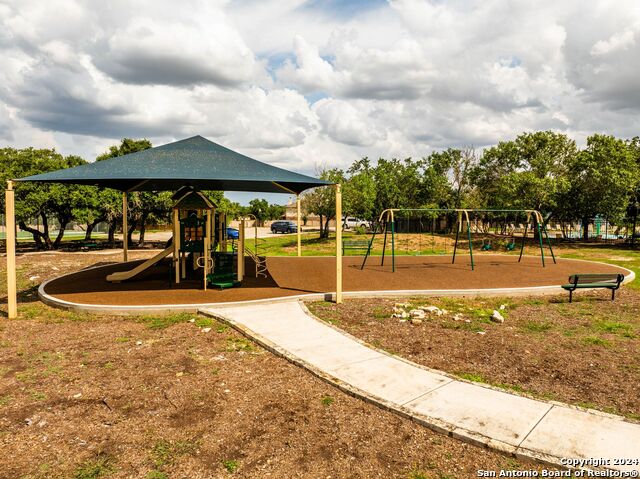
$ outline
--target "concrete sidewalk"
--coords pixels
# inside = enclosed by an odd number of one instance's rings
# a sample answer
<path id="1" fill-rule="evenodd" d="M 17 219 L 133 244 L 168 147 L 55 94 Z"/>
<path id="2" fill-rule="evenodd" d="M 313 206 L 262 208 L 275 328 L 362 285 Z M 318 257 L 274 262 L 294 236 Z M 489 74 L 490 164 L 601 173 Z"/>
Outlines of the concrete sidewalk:
<path id="1" fill-rule="evenodd" d="M 368 347 L 357 339 L 314 318 L 300 302 L 293 301 L 285 303 L 234 307 L 204 308 L 201 312 L 223 320 L 275 353 L 279 354 L 348 392 L 413 419 L 427 426 L 459 438 L 513 454 L 560 465 L 563 459 L 609 459 L 607 468 L 625 471 L 639 471 L 639 464 L 621 465 L 615 463 L 617 459 L 640 460 L 640 425 L 628 422 L 619 417 L 595 411 L 581 409 L 553 402 L 534 400 L 478 384 L 454 379 L 438 371 L 428 369 L 402 359 Z"/>

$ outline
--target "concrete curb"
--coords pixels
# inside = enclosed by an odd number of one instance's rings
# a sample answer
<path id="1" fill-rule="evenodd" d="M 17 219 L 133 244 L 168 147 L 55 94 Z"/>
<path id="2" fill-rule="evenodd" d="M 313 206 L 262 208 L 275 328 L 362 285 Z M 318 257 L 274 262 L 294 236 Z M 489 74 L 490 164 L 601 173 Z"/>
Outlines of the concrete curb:
<path id="1" fill-rule="evenodd" d="M 196 312 L 202 308 L 221 308 L 245 305 L 271 304 L 296 300 L 332 300 L 335 296 L 335 292 L 317 293 L 311 293 L 255 300 L 215 303 L 156 304 L 152 305 L 105 305 L 70 302 L 48 294 L 45 289 L 49 282 L 60 279 L 75 273 L 68 273 L 41 283 L 38 289 L 38 295 L 41 301 L 49 306 L 72 311 L 120 315 L 141 314 L 168 314 L 178 312 Z M 343 297 L 348 298 L 426 296 L 436 297 L 441 296 L 507 296 L 550 295 L 559 294 L 564 291 L 559 284 L 558 285 L 540 286 L 507 288 L 432 290 L 393 290 L 371 291 L 343 291 Z M 635 279 L 635 272 L 618 265 L 613 265 L 627 272 L 623 284 L 627 284 Z M 569 258 L 563 258 L 563 261 L 570 261 L 591 263 L 595 261 Z M 85 270 L 101 268 L 106 266 L 94 266 Z"/>

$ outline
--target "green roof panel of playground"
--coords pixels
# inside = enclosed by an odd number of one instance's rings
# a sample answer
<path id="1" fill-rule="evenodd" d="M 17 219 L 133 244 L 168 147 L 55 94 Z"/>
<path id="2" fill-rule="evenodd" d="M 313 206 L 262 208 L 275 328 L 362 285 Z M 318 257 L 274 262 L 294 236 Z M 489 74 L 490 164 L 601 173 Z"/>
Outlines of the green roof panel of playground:
<path id="1" fill-rule="evenodd" d="M 86 164 L 76 167 L 20 178 L 15 181 L 30 181 L 92 185 L 111 188 L 123 191 L 148 191 L 177 190 L 185 185 L 201 190 L 240 191 L 299 194 L 306 189 L 333 184 L 329 182 L 269 165 L 236 152 L 200 136 L 195 136 L 190 138 L 122 156 Z"/>

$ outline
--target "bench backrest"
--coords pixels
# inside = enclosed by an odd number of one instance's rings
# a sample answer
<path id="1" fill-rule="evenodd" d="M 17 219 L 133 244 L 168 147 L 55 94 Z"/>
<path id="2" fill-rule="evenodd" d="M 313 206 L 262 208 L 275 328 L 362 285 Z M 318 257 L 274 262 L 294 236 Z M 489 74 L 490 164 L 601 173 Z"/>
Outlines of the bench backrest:
<path id="1" fill-rule="evenodd" d="M 614 284 L 620 284 L 624 279 L 624 275 L 620 273 L 597 273 L 595 274 L 574 274 L 569 277 L 569 282 L 573 284 L 582 284 L 597 283 L 610 282 Z"/>
<path id="2" fill-rule="evenodd" d="M 343 240 L 343 246 L 362 246 L 366 247 L 370 245 L 368 240 Z"/>

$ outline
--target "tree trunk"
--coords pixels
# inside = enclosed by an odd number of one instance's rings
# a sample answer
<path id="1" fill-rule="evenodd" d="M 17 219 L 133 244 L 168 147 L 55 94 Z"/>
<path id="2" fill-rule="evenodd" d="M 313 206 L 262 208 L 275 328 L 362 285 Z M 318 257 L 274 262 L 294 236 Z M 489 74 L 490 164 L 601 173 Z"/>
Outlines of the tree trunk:
<path id="1" fill-rule="evenodd" d="M 115 243 L 115 234 L 117 226 L 116 220 L 112 220 L 109 224 L 108 233 L 108 243 L 110 247 L 113 247 Z"/>
<path id="2" fill-rule="evenodd" d="M 323 231 L 324 233 L 323 224 L 323 215 L 317 215 L 319 216 L 320 232 L 320 239 L 324 238 L 323 237 Z"/>
<path id="3" fill-rule="evenodd" d="M 330 226 L 330 222 L 331 218 L 327 217 L 325 223 L 325 227 L 321 237 L 324 239 L 325 239 L 329 238 L 329 234 L 330 232 L 329 228 Z"/>
<path id="4" fill-rule="evenodd" d="M 138 244 L 139 247 L 144 247 L 145 238 L 146 222 L 148 218 L 148 214 L 143 214 L 143 215 L 140 222 L 140 228 L 139 230 L 140 232 Z"/>
<path id="5" fill-rule="evenodd" d="M 71 220 L 71 216 L 58 216 L 58 220 L 60 224 L 59 231 L 57 236 L 53 244 L 53 249 L 58 249 L 63 238 L 66 227 Z"/>
<path id="6" fill-rule="evenodd" d="M 36 245 L 36 249 L 41 250 L 48 249 L 46 242 L 43 242 L 44 237 L 44 233 L 43 233 L 36 229 L 30 227 L 26 225 L 25 221 L 19 221 L 18 224 L 20 229 L 29 233 L 32 234 L 34 240 Z"/>
<path id="7" fill-rule="evenodd" d="M 582 220 L 583 230 L 583 239 L 586 241 L 588 241 L 589 236 L 588 235 L 589 219 L 588 217 L 584 217 Z"/>
<path id="8" fill-rule="evenodd" d="M 133 243 L 132 242 L 132 236 L 137 226 L 136 221 L 132 221 L 127 232 L 126 231 L 128 244 L 130 247 Z M 124 230 L 123 232 L 123 236 L 125 234 Z"/>
<path id="9" fill-rule="evenodd" d="M 91 239 L 92 233 L 95 228 L 100 222 L 104 221 L 104 218 L 99 218 L 90 223 L 89 224 L 88 222 L 84 240 L 86 241 L 90 241 Z"/>

